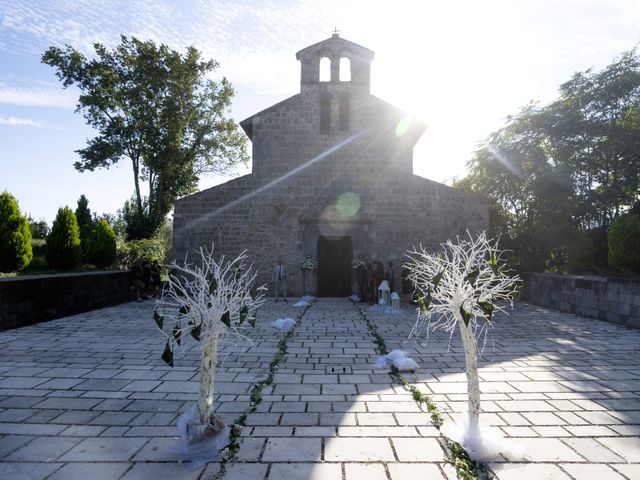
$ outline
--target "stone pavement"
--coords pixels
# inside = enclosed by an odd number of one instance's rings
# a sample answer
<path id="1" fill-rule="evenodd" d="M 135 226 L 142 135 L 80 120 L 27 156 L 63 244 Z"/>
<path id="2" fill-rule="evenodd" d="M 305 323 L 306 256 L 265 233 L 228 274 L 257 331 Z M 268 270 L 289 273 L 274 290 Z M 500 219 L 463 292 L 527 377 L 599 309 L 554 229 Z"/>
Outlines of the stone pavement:
<path id="1" fill-rule="evenodd" d="M 171 370 L 159 358 L 164 342 L 151 320 L 152 302 L 125 304 L 0 334 L 0 478 L 37 479 L 208 479 L 219 467 L 215 464 L 195 470 L 175 461 L 175 419 L 196 399 L 198 351 L 194 346 Z M 307 311 L 291 340 L 272 385 L 263 390 L 263 401 L 247 419 L 237 463 L 230 464 L 225 479 L 311 479 L 372 480 L 455 479 L 427 416 L 403 389 L 391 383 L 389 375 L 370 366 L 377 353 L 357 308 L 344 299 L 322 299 Z M 481 371 L 484 420 L 525 445 L 530 461 L 517 463 L 505 458 L 491 465 L 501 479 L 640 479 L 640 332 L 520 303 L 509 317 L 499 317 L 486 345 Z M 405 375 L 421 390 L 430 395 L 444 412 L 461 412 L 466 404 L 463 352 L 456 335 L 448 347 L 449 335 L 433 334 L 426 346 L 404 341 L 415 316 L 409 311 L 402 315 L 365 314 L 374 321 L 390 348 L 408 349 L 422 367 L 417 376 Z M 247 409 L 251 385 L 266 376 L 281 335 L 268 327 L 270 319 L 301 314 L 289 304 L 269 302 L 260 312 L 252 346 L 225 342 L 223 370 L 216 380 L 218 409 L 230 424 Z"/>
<path id="2" fill-rule="evenodd" d="M 456 477 L 450 466 L 444 464 L 445 454 L 438 440 L 438 430 L 430 424 L 428 416 L 402 387 L 395 385 L 386 371 L 371 368 L 377 353 L 364 321 L 356 308 L 345 299 L 321 299 L 309 309 L 288 345 L 287 353 L 270 388 L 263 391 L 265 395 L 260 411 L 249 416 L 239 457 L 243 463 L 237 463 L 229 469 L 226 479 L 238 480 L 252 478 L 300 480 L 384 479 L 401 480 L 416 478 L 437 480 Z"/>
<path id="3" fill-rule="evenodd" d="M 640 479 L 640 331 L 574 315 L 554 311 L 520 302 L 508 316 L 499 313 L 495 319 L 495 329 L 488 335 L 479 372 L 482 397 L 482 423 L 494 426 L 525 448 L 527 461 L 510 462 L 507 457 L 490 465 L 501 480 L 551 479 L 555 480 L 576 479 Z M 442 332 L 432 333 L 425 347 L 410 341 L 404 344 L 409 326 L 416 318 L 408 315 L 401 319 L 368 313 L 389 347 L 406 349 L 422 367 L 412 383 L 433 399 L 441 411 L 452 413 L 466 411 L 466 381 L 464 373 L 464 353 L 458 332 L 449 342 L 449 335 Z"/>

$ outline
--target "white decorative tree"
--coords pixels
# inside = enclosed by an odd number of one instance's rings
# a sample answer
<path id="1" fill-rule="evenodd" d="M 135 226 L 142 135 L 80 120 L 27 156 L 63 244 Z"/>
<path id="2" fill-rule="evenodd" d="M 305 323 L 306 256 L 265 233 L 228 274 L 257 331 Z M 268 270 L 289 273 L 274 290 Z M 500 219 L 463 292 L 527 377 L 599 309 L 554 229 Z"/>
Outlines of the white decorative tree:
<path id="1" fill-rule="evenodd" d="M 497 241 L 489 240 L 484 232 L 474 238 L 470 233 L 468 239 L 457 239 L 457 244 L 450 241 L 442 244 L 443 250 L 436 254 L 428 253 L 422 246 L 409 252 L 410 260 L 405 264 L 409 271 L 409 277 L 420 294 L 418 317 L 409 337 L 418 337 L 432 330 L 441 329 L 451 334 L 459 327 L 465 352 L 466 372 L 468 387 L 468 421 L 459 427 L 460 435 L 455 439 L 461 443 L 472 457 L 479 460 L 490 457 L 500 449 L 493 434 L 483 436 L 479 426 L 480 394 L 477 365 L 477 340 L 493 326 L 493 314 L 497 311 L 504 311 L 506 305 L 512 303 L 520 280 L 517 275 L 512 275 L 506 264 L 504 253 L 498 249 Z"/>
<path id="2" fill-rule="evenodd" d="M 257 308 L 262 304 L 264 287 L 259 287 L 252 292 L 257 273 L 245 264 L 247 257 L 245 252 L 228 262 L 223 255 L 219 260 L 215 260 L 212 249 L 201 248 L 199 252 L 199 265 L 173 263 L 170 268 L 169 280 L 154 311 L 153 317 L 159 329 L 167 338 L 162 358 L 168 365 L 173 366 L 175 350 L 183 346 L 183 341 L 189 334 L 202 344 L 199 388 L 197 406 L 183 420 L 187 443 L 192 444 L 206 440 L 224 430 L 224 424 L 216 414 L 213 405 L 215 371 L 217 364 L 218 344 L 221 337 L 228 335 L 246 338 L 241 332 L 248 326 L 255 326 Z"/>

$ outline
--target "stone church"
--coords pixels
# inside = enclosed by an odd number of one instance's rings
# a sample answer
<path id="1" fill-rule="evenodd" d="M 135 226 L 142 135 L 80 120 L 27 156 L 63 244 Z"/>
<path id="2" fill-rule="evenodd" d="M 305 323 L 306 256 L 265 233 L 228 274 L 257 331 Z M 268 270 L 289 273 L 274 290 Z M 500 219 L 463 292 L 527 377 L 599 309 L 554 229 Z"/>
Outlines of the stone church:
<path id="1" fill-rule="evenodd" d="M 488 227 L 489 209 L 485 202 L 467 193 L 413 174 L 413 148 L 425 130 L 424 124 L 370 93 L 370 73 L 374 52 L 334 34 L 330 38 L 303 49 L 295 55 L 301 66 L 301 92 L 256 114 L 239 123 L 253 144 L 253 173 L 177 200 L 174 213 L 174 258 L 181 260 L 201 246 L 214 244 L 217 254 L 235 255 L 246 249 L 259 274 L 259 283 L 269 283 L 278 258 L 282 259 L 289 272 L 289 294 L 316 293 L 321 296 L 349 296 L 354 280 L 351 260 L 360 255 L 385 262 L 392 261 L 397 279 L 407 250 L 419 244 L 435 250 L 441 243 L 466 231 L 481 231 Z M 307 254 L 316 257 L 320 265 L 314 275 L 307 275 L 305 288 L 300 263 Z"/>

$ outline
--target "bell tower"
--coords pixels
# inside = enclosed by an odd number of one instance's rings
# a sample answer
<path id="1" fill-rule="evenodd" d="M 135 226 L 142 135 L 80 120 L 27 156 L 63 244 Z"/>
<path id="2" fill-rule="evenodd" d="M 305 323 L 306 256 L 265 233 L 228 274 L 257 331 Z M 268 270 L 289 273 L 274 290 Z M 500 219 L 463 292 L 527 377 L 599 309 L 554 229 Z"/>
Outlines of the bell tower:
<path id="1" fill-rule="evenodd" d="M 341 38 L 336 29 L 330 38 L 305 48 L 296 53 L 296 57 L 301 63 L 301 93 L 305 93 L 310 88 L 315 91 L 317 84 L 345 85 L 352 89 L 365 90 L 368 94 L 370 90 L 370 65 L 374 56 L 374 52 L 357 44 Z M 326 67 L 327 63 L 329 67 L 327 72 L 321 70 L 321 65 Z"/>

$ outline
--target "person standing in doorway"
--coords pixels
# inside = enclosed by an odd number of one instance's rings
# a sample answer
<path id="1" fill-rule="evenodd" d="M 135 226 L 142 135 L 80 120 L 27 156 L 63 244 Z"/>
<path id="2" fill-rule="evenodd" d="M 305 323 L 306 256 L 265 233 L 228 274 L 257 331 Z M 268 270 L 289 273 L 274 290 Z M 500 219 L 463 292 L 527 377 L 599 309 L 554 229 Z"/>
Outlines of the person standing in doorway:
<path id="1" fill-rule="evenodd" d="M 275 284 L 275 301 L 278 302 L 280 293 L 283 293 L 283 298 L 286 303 L 287 301 L 287 280 L 288 274 L 281 258 L 280 260 L 279 258 L 278 263 L 274 269 L 273 276 L 273 280 Z"/>

